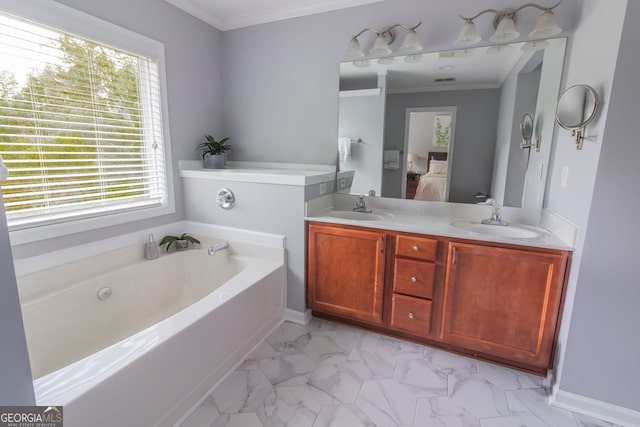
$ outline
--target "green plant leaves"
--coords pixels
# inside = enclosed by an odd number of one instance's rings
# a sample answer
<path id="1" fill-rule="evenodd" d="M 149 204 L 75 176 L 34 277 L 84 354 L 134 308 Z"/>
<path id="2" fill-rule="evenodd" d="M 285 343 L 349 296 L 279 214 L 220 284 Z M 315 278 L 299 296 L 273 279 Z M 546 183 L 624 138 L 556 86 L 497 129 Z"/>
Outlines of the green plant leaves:
<path id="1" fill-rule="evenodd" d="M 200 241 L 194 237 L 187 234 L 188 233 L 183 233 L 179 236 L 174 236 L 168 235 L 163 237 L 159 244 L 160 247 L 167 245 L 166 246 L 165 250 L 168 252 L 173 243 L 180 240 L 184 240 L 189 242 L 194 245 L 196 244 L 200 244 Z"/>
<path id="2" fill-rule="evenodd" d="M 207 154 L 212 155 L 222 154 L 228 151 L 232 151 L 232 147 L 225 143 L 231 138 L 226 137 L 217 142 L 212 135 L 205 135 L 206 141 L 201 143 L 197 146 L 197 150 L 202 152 L 203 160 Z"/>

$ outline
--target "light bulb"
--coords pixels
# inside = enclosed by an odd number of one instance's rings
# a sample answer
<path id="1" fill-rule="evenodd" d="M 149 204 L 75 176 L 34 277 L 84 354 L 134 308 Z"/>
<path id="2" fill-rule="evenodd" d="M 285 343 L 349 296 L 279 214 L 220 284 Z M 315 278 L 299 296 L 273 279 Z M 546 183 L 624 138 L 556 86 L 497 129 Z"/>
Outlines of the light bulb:
<path id="1" fill-rule="evenodd" d="M 504 16 L 500 21 L 494 34 L 490 39 L 495 42 L 502 42 L 514 40 L 520 36 L 520 33 L 516 31 L 515 26 L 513 19 L 509 16 Z"/>
<path id="2" fill-rule="evenodd" d="M 391 54 L 392 52 L 389 47 L 387 39 L 384 35 L 384 33 L 379 33 L 376 39 L 373 47 L 369 53 L 373 55 L 381 55 L 386 56 Z"/>
<path id="3" fill-rule="evenodd" d="M 466 20 L 460 32 L 458 39 L 453 43 L 456 45 L 468 45 L 475 44 L 481 41 L 481 37 L 477 33 L 474 22 L 470 20 Z"/>
<path id="4" fill-rule="evenodd" d="M 364 56 L 363 50 L 362 52 L 359 42 L 356 37 L 354 37 L 350 40 L 347 51 L 347 56 L 351 58 L 355 58 L 362 57 Z"/>
<path id="5" fill-rule="evenodd" d="M 562 29 L 558 26 L 556 17 L 552 10 L 545 10 L 543 14 L 539 17 L 535 28 L 530 34 L 529 32 L 529 37 L 534 38 L 545 38 L 553 36 L 558 34 L 562 32 Z"/>
<path id="6" fill-rule="evenodd" d="M 400 48 L 400 51 L 407 52 L 418 52 L 422 50 L 422 46 L 419 41 L 416 31 L 412 29 L 408 31 Z"/>

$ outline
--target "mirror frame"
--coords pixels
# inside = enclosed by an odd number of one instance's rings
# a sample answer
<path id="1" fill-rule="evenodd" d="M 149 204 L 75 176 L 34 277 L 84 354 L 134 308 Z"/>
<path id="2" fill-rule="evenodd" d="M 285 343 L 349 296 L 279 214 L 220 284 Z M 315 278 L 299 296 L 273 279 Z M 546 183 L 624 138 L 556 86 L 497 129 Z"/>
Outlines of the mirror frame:
<path id="1" fill-rule="evenodd" d="M 584 134 L 586 130 L 586 126 L 594 120 L 599 110 L 600 102 L 599 97 L 594 88 L 588 85 L 573 85 L 563 91 L 558 100 L 555 117 L 558 124 L 563 128 L 570 131 L 575 140 L 576 147 L 577 151 L 582 149 L 584 140 Z M 576 124 L 568 124 L 561 119 L 559 111 L 563 96 L 564 97 L 571 91 L 576 89 L 581 88 L 585 90 L 585 94 L 591 96 L 593 100 L 593 104 L 592 111 L 583 120 Z M 586 105 L 582 104 L 582 115 L 584 118 L 586 111 Z M 575 106 L 576 110 L 581 107 Z"/>

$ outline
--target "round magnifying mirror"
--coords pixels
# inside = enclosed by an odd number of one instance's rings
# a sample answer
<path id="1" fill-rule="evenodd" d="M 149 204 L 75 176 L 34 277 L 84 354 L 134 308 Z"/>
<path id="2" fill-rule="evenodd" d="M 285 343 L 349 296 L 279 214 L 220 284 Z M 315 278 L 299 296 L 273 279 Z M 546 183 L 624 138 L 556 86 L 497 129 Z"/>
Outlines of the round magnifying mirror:
<path id="1" fill-rule="evenodd" d="M 523 140 L 527 143 L 531 140 L 533 133 L 533 117 L 529 114 L 523 114 L 520 125 Z"/>
<path id="2" fill-rule="evenodd" d="M 583 128 L 591 122 L 595 117 L 599 104 L 598 95 L 592 87 L 585 85 L 576 85 L 570 87 L 563 92 L 559 100 L 556 113 L 556 119 L 559 125 L 568 130 Z"/>
<path id="3" fill-rule="evenodd" d="M 579 151 L 582 149 L 586 127 L 595 117 L 598 111 L 599 101 L 597 93 L 592 87 L 585 85 L 576 85 L 570 87 L 563 92 L 559 99 L 556 114 L 556 120 L 559 125 L 564 128 L 570 130 L 572 135 L 575 139 L 576 147 Z"/>

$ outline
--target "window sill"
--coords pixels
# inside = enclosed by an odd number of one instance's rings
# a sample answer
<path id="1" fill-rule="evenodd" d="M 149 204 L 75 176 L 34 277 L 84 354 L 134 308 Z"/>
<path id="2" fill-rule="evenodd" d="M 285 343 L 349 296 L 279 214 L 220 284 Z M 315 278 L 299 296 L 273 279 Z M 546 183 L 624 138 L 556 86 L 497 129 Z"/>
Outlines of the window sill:
<path id="1" fill-rule="evenodd" d="M 171 214 L 175 213 L 175 207 L 172 200 L 164 205 L 155 206 L 121 211 L 113 213 L 79 219 L 71 219 L 67 221 L 14 230 L 10 230 L 9 234 L 12 246 L 16 246 L 45 240 L 88 231 L 108 227 L 115 226 L 127 223 Z"/>

